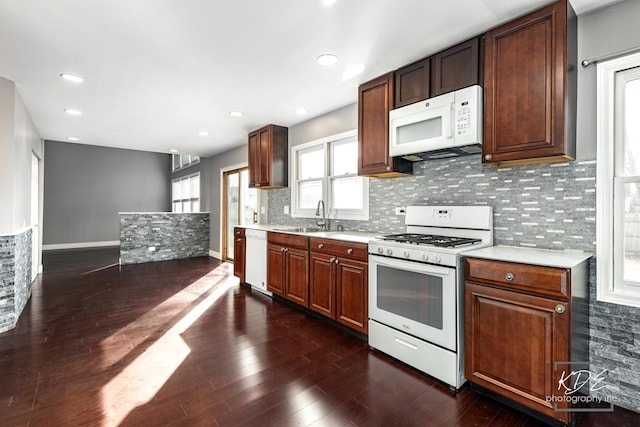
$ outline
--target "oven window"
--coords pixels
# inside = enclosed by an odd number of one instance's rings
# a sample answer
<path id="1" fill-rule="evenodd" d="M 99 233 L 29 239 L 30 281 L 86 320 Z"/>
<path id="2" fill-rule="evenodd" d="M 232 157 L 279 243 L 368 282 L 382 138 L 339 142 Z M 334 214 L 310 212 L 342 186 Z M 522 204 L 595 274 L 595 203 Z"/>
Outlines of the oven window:
<path id="1" fill-rule="evenodd" d="M 377 306 L 381 309 L 434 328 L 443 329 L 443 281 L 441 277 L 419 273 L 378 265 L 377 270 Z"/>

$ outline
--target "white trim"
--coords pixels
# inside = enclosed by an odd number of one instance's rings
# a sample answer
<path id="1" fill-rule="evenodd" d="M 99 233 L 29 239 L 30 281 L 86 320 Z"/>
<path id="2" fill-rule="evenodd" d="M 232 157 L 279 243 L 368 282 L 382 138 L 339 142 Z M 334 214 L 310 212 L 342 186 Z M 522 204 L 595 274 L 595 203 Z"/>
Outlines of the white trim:
<path id="1" fill-rule="evenodd" d="M 597 175 L 596 185 L 598 189 L 596 196 L 596 253 L 598 264 L 597 273 L 597 300 L 624 305 L 640 307 L 640 296 L 624 290 L 624 282 L 617 279 L 615 264 L 615 259 L 621 259 L 621 250 L 617 248 L 614 239 L 615 205 L 614 195 L 615 159 L 615 141 L 615 78 L 618 71 L 640 66 L 640 53 L 639 53 L 597 64 L 597 113 L 596 117 L 597 131 Z"/>
<path id="2" fill-rule="evenodd" d="M 219 260 L 222 260 L 221 253 L 210 249 L 209 252 L 209 256 L 213 258 L 215 258 Z"/>
<path id="3" fill-rule="evenodd" d="M 120 240 L 116 241 L 107 241 L 85 242 L 72 243 L 54 244 L 46 244 L 42 246 L 43 251 L 50 250 L 70 249 L 91 248 L 115 246 L 120 246 Z"/>
<path id="4" fill-rule="evenodd" d="M 289 178 L 291 185 L 291 218 L 315 218 L 315 209 L 297 209 L 298 191 L 298 181 L 296 180 L 297 170 L 297 152 L 322 145 L 326 158 L 325 168 L 329 168 L 332 161 L 332 153 L 328 147 L 329 144 L 338 143 L 342 140 L 353 138 L 357 138 L 357 130 L 352 130 L 329 136 L 291 147 Z M 331 190 L 332 180 L 339 177 L 329 175 L 329 170 L 327 169 L 324 176 L 318 179 L 323 181 L 323 191 L 322 198 L 325 202 L 327 219 L 352 220 L 369 221 L 369 183 L 368 178 L 362 176 L 363 182 L 363 208 L 357 210 L 335 209 L 331 204 Z M 357 177 L 357 170 L 355 170 L 353 177 Z"/>

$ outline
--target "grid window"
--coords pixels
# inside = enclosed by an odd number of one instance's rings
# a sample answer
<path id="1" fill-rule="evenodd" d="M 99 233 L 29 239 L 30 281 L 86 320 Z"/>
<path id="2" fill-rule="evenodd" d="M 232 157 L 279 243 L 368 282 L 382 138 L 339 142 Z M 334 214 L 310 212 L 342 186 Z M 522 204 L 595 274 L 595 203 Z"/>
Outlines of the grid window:
<path id="1" fill-rule="evenodd" d="M 292 173 L 294 180 L 292 195 L 292 216 L 296 217 L 313 218 L 319 201 L 323 200 L 327 208 L 327 218 L 338 219 L 368 220 L 368 179 L 357 176 L 358 150 L 356 132 L 352 131 L 297 146 L 292 148 L 293 169 Z"/>
<path id="2" fill-rule="evenodd" d="M 200 212 L 200 173 L 192 174 L 172 181 L 172 208 L 173 212 L 181 213 L 196 212 Z"/>

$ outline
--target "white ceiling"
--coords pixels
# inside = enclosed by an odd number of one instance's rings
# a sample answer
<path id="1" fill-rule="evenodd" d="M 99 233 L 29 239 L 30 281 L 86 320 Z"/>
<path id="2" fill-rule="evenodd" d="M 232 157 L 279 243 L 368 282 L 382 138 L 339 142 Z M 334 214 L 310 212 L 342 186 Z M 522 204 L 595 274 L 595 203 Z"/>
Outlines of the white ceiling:
<path id="1" fill-rule="evenodd" d="M 337 0 L 331 5 L 325 0 L 0 0 L 0 76 L 14 81 L 42 138 L 67 142 L 67 137 L 79 137 L 80 143 L 161 152 L 174 148 L 184 153 L 210 156 L 245 143 L 248 132 L 269 123 L 291 126 L 356 101 L 358 84 L 431 54 L 546 4 L 547 0 Z M 576 0 L 572 2 L 578 15 L 618 0 Z M 318 66 L 316 56 L 329 52 L 340 56 L 340 63 L 329 67 Z M 58 77 L 62 73 L 74 73 L 86 79 L 81 85 L 67 82 Z M 345 79 L 345 72 L 356 65 L 364 67 L 361 74 Z M 82 116 L 69 116 L 62 111 L 67 108 L 82 110 Z M 243 118 L 228 116 L 232 109 L 244 112 Z M 309 115 L 299 116 L 294 111 L 305 107 Z M 209 136 L 198 136 L 198 131 L 209 131 Z"/>

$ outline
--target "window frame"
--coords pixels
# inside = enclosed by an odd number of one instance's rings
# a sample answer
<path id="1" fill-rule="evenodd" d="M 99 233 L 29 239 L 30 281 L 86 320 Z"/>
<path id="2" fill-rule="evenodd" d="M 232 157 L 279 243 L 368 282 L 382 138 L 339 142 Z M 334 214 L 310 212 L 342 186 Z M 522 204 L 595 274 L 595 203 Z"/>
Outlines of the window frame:
<path id="1" fill-rule="evenodd" d="M 186 175 L 176 178 L 171 181 L 171 204 L 173 213 L 197 213 L 202 212 L 201 199 L 201 182 L 200 171 L 192 174 Z M 182 188 L 182 181 L 189 180 L 189 198 L 185 198 L 181 196 L 180 198 L 175 198 L 174 191 L 174 185 L 179 182 Z M 182 212 L 175 212 L 175 204 L 188 202 L 192 205 L 194 201 L 198 201 L 198 210 L 196 211 L 191 210 L 188 212 L 180 211 Z M 197 197 L 192 197 L 191 190 L 191 179 L 197 176 L 198 178 L 198 188 Z"/>
<path id="2" fill-rule="evenodd" d="M 333 201 L 332 186 L 333 180 L 341 178 L 357 177 L 357 159 L 356 159 L 353 173 L 345 174 L 337 176 L 331 175 L 333 155 L 332 144 L 344 144 L 353 140 L 357 145 L 357 130 L 351 130 L 291 147 L 291 168 L 290 172 L 291 192 L 291 217 L 296 218 L 315 218 L 316 207 L 305 209 L 299 208 L 299 182 L 322 181 L 322 198 L 326 207 L 326 218 L 334 220 L 360 220 L 365 221 L 369 220 L 369 180 L 365 177 L 360 177 L 363 181 L 363 209 L 335 209 L 332 205 Z M 321 145 L 324 156 L 324 172 L 322 177 L 303 179 L 298 179 L 298 153 L 303 151 L 312 149 Z"/>
<path id="3" fill-rule="evenodd" d="M 628 182 L 637 182 L 637 177 L 627 177 L 617 174 L 616 166 L 625 159 L 619 150 L 624 150 L 624 139 L 616 137 L 625 122 L 616 115 L 616 110 L 621 113 L 622 100 L 617 91 L 616 79 L 617 73 L 630 69 L 640 67 L 640 53 L 629 55 L 597 64 L 597 170 L 596 221 L 597 293 L 597 300 L 617 304 L 635 307 L 640 307 L 640 291 L 626 287 L 624 280 L 624 247 L 625 243 L 624 230 L 624 201 L 620 199 L 619 190 Z M 622 233 L 619 237 L 615 233 Z"/>
<path id="4" fill-rule="evenodd" d="M 171 161 L 171 172 L 176 172 L 186 168 L 200 163 L 200 157 L 198 156 L 185 154 L 173 153 Z M 179 166 L 176 167 L 176 158 L 178 158 Z"/>

